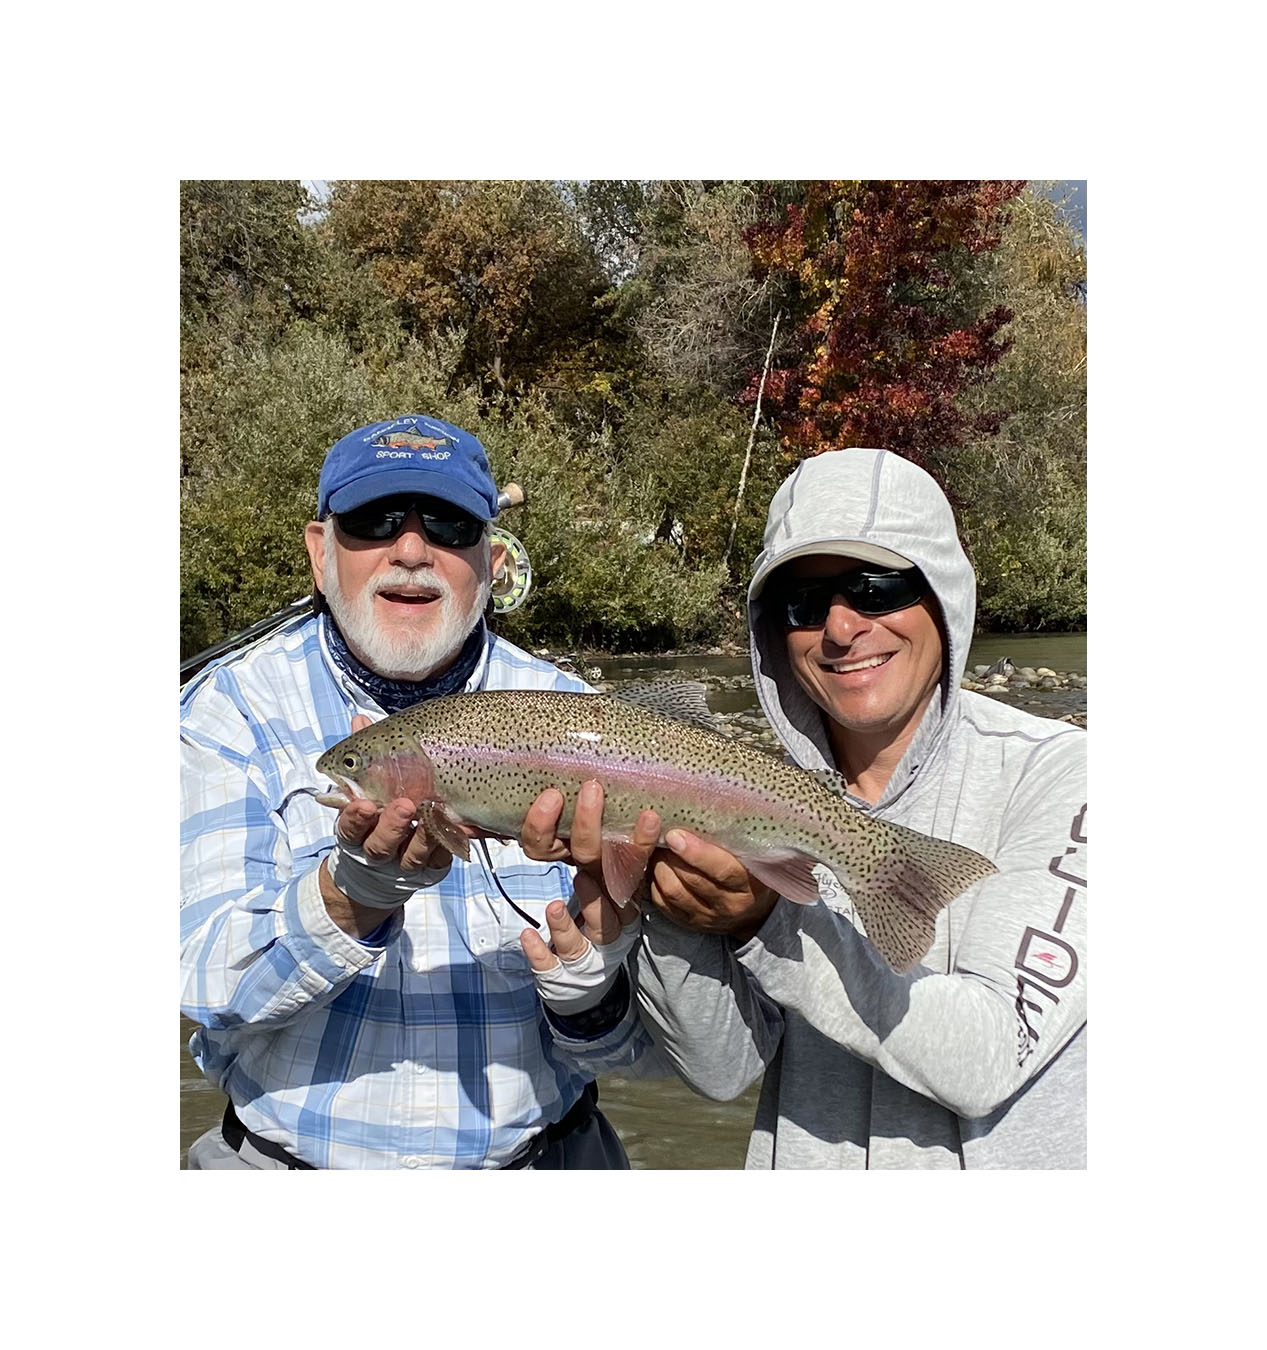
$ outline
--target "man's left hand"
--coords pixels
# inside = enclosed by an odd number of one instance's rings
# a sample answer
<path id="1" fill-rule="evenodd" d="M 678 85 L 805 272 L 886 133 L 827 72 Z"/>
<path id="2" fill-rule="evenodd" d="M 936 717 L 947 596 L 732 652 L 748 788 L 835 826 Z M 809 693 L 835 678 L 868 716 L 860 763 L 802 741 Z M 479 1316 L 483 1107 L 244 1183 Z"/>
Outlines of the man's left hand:
<path id="1" fill-rule="evenodd" d="M 652 873 L 651 898 L 656 907 L 673 922 L 692 930 L 729 936 L 741 942 L 749 940 L 763 925 L 779 899 L 777 893 L 754 878 L 733 854 L 677 827 L 666 834 L 666 848 L 656 851 Z"/>
<path id="2" fill-rule="evenodd" d="M 552 902 L 545 911 L 552 944 L 548 946 L 536 932 L 524 930 L 520 943 L 537 977 L 543 998 L 559 1012 L 579 1011 L 600 1001 L 637 937 L 640 914 L 636 900 L 619 907 L 607 893 L 601 876 L 603 791 L 597 780 L 583 784 L 576 804 L 570 840 L 561 840 L 555 833 L 564 805 L 562 794 L 552 788 L 538 797 L 525 818 L 520 841 L 525 853 L 536 860 L 564 861 L 578 868 L 573 889 L 579 905 L 579 927 L 561 901 Z M 644 868 L 659 838 L 660 822 L 655 812 L 643 811 L 636 825 L 631 842 L 643 853 Z"/>

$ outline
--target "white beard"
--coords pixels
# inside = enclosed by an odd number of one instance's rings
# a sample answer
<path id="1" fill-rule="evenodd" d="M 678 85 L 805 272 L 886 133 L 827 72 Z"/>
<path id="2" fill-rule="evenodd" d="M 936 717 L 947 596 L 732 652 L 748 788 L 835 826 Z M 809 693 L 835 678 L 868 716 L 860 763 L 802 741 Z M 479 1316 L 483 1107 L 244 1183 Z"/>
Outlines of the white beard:
<path id="1" fill-rule="evenodd" d="M 445 668 L 456 657 L 486 608 L 492 581 L 488 538 L 484 539 L 477 568 L 480 584 L 467 610 L 460 609 L 449 582 L 429 568 L 409 569 L 398 567 L 371 579 L 357 596 L 347 597 L 339 584 L 333 519 L 325 520 L 323 590 L 331 614 L 348 647 L 362 664 L 382 677 L 398 680 L 421 680 Z M 375 621 L 372 598 L 377 591 L 394 589 L 403 585 L 419 585 L 438 592 L 440 598 L 427 608 L 432 616 L 425 631 L 412 631 L 404 625 L 395 630 L 386 630 Z"/>

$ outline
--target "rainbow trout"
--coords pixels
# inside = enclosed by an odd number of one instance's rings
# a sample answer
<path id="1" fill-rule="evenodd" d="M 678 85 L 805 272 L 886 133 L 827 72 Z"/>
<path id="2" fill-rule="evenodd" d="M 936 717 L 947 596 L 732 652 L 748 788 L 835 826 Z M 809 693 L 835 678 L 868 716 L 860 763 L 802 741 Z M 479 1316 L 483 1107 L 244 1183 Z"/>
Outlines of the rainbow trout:
<path id="1" fill-rule="evenodd" d="M 468 840 L 457 827 L 463 823 L 503 837 L 518 837 L 529 805 L 547 788 L 558 788 L 566 799 L 557 834 L 567 839 L 579 787 L 596 778 L 605 790 L 602 867 L 608 892 L 622 905 L 632 896 L 641 868 L 641 855 L 629 842 L 640 811 L 653 808 L 662 820 L 662 834 L 677 826 L 732 852 L 754 876 L 789 900 L 810 905 L 820 899 L 813 866 L 824 863 L 851 897 L 869 941 L 895 970 L 907 971 L 928 953 L 938 912 L 963 890 L 997 870 L 990 861 L 967 848 L 867 816 L 845 801 L 840 780 L 800 769 L 703 724 L 708 712 L 701 699 L 695 712 L 669 702 L 673 716 L 618 696 L 552 691 L 481 691 L 438 698 L 402 711 L 349 736 L 319 757 L 316 767 L 346 794 L 322 794 L 317 800 L 338 807 L 357 795 L 383 806 L 401 796 L 420 806 L 419 821 L 454 854 L 469 858 Z"/>

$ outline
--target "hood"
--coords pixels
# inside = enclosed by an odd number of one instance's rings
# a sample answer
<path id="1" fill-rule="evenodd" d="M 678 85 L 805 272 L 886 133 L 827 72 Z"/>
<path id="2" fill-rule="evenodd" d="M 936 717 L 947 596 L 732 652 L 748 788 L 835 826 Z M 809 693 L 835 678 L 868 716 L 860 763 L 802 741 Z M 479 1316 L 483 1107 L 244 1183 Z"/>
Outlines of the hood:
<path id="1" fill-rule="evenodd" d="M 924 574 L 940 606 L 947 652 L 940 699 L 934 697 L 906 754 L 877 805 L 882 807 L 906 788 L 916 767 L 931 754 L 959 694 L 975 617 L 976 578 L 959 540 L 951 507 L 940 487 L 928 473 L 891 451 L 853 448 L 824 453 L 803 462 L 778 489 L 771 503 L 763 548 L 756 561 L 748 595 L 751 653 L 756 691 L 765 715 L 797 764 L 810 769 L 835 768 L 821 710 L 800 687 L 787 662 L 784 629 L 763 611 L 761 595 L 769 575 L 788 560 L 816 553 L 837 553 L 891 566 L 914 565 Z"/>

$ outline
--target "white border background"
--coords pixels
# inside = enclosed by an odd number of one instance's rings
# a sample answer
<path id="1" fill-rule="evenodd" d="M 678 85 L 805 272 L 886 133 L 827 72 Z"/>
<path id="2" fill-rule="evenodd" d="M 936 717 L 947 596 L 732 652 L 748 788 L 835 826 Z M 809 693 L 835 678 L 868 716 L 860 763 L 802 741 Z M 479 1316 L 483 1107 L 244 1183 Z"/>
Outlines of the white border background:
<path id="1" fill-rule="evenodd" d="M 794 1345 L 834 1341 L 968 1345 L 1129 1337 L 1130 1344 L 1230 1343 L 1254 1285 L 1237 1215 L 1259 1170 L 1258 1111 L 1237 1099 L 1263 1057 L 1246 971 L 1261 939 L 1245 901 L 1262 905 L 1258 591 L 1243 542 L 1261 536 L 1261 170 L 1253 170 L 1250 42 L 1230 4 L 1115 21 L 1106 6 L 1073 4 L 1027 16 L 1012 4 L 896 11 L 888 25 L 835 8 L 650 3 L 609 12 L 558 3 L 458 17 L 407 5 L 66 9 L 16 26 L 5 97 L 14 142 L 8 176 L 8 389 L 8 933 L 10 1273 L 43 1340 L 122 1334 L 134 1345 L 213 1346 L 266 1334 L 522 1343 Z M 339 1175 L 242 1183 L 179 1172 L 172 1035 L 177 831 L 172 713 L 178 605 L 177 206 L 179 178 L 820 176 L 1088 178 L 1091 332 L 1091 733 L 1097 849 L 1090 1170 L 1085 1174 L 593 1174 L 563 1193 L 541 1173 L 486 1179 Z"/>

